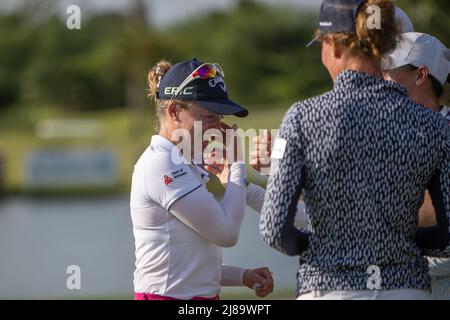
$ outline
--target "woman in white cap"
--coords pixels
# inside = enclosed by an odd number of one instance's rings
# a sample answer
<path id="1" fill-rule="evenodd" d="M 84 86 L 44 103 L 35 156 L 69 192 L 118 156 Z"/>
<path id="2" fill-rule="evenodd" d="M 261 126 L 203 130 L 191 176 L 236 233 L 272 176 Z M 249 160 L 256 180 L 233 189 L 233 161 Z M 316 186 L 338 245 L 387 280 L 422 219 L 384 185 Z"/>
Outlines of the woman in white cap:
<path id="1" fill-rule="evenodd" d="M 427 107 L 436 112 L 440 112 L 450 123 L 450 117 L 448 107 L 440 104 L 440 99 L 443 94 L 443 86 L 450 81 L 450 50 L 436 38 L 430 35 L 422 33 L 411 32 L 400 35 L 399 43 L 395 51 L 386 56 L 383 66 L 385 73 L 385 79 L 395 81 L 406 87 L 409 96 L 415 101 Z"/>
<path id="2" fill-rule="evenodd" d="M 440 112 L 450 127 L 450 113 L 448 107 L 440 104 L 440 99 L 443 93 L 443 88 L 446 83 L 450 82 L 450 50 L 436 38 L 427 34 L 410 32 L 400 35 L 400 41 L 395 51 L 388 55 L 384 64 L 385 74 L 385 79 L 389 80 L 393 80 L 405 86 L 410 97 L 415 101 L 436 112 Z M 432 292 L 435 297 L 441 299 L 450 299 L 450 259 L 446 258 L 429 258 L 430 268 L 430 272 L 432 279 Z M 420 210 L 419 221 L 419 225 L 430 226 L 436 224 L 435 211 L 431 199 L 428 192 L 426 192 L 424 204 Z"/>
<path id="3" fill-rule="evenodd" d="M 247 116 L 248 111 L 229 99 L 221 68 L 217 64 L 203 63 L 194 59 L 173 65 L 163 60 L 150 70 L 148 77 L 151 97 L 156 100 L 156 115 L 159 122 L 159 134 L 152 137 L 150 144 L 135 165 L 132 180 L 130 206 L 135 240 L 136 268 L 134 276 L 135 299 L 149 300 L 192 299 L 218 299 L 221 286 L 245 286 L 255 289 L 257 295 L 263 297 L 273 291 L 273 280 L 267 267 L 251 270 L 222 264 L 221 247 L 230 247 L 236 244 L 245 208 L 246 169 L 243 161 L 231 160 L 225 193 L 221 202 L 217 202 L 205 187 L 209 175 L 201 166 L 201 155 L 208 142 L 202 138 L 205 131 L 211 129 L 221 130 L 221 119 L 223 115 Z M 194 147 L 196 142 L 200 144 L 200 158 L 195 161 L 189 160 L 198 156 Z M 202 125 L 202 130 L 196 131 L 195 123 Z"/>
<path id="4" fill-rule="evenodd" d="M 285 116 L 273 147 L 271 172 L 261 216 L 260 229 L 264 240 L 271 246 L 287 255 L 300 255 L 300 269 L 298 275 L 299 299 L 429 299 L 430 281 L 427 262 L 422 253 L 444 254 L 449 242 L 450 196 L 450 131 L 439 122 L 440 116 L 411 101 L 403 87 L 393 82 L 384 81 L 381 66 L 381 58 L 396 47 L 398 35 L 394 17 L 394 6 L 392 1 L 327 0 L 322 3 L 318 39 L 322 44 L 322 61 L 334 81 L 334 89 L 322 95 L 294 104 Z M 429 186 L 431 198 L 442 205 L 436 208 L 437 225 L 429 228 L 417 228 L 417 219 L 426 186 Z M 305 191 L 305 201 L 311 226 L 311 232 L 300 231 L 293 226 L 299 195 Z M 368 27 L 370 5 L 379 6 L 381 18 L 379 29 Z"/>

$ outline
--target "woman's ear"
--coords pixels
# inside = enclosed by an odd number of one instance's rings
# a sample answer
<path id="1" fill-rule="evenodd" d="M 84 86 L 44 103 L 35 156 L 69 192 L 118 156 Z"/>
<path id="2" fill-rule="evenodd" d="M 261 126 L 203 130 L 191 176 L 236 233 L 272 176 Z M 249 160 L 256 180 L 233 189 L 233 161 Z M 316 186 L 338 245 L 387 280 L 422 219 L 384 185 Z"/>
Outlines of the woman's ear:
<path id="1" fill-rule="evenodd" d="M 331 40 L 330 44 L 332 47 L 332 53 L 334 58 L 336 59 L 340 59 L 342 57 L 343 53 L 344 50 L 342 46 L 335 42 L 336 41 Z"/>
<path id="2" fill-rule="evenodd" d="M 416 86 L 418 87 L 424 84 L 428 77 L 428 68 L 425 66 L 421 66 L 417 69 Z"/>
<path id="3" fill-rule="evenodd" d="M 176 122 L 179 122 L 179 111 L 180 109 L 177 103 L 173 101 L 171 103 L 170 101 L 167 107 L 167 116 L 171 119 Z"/>

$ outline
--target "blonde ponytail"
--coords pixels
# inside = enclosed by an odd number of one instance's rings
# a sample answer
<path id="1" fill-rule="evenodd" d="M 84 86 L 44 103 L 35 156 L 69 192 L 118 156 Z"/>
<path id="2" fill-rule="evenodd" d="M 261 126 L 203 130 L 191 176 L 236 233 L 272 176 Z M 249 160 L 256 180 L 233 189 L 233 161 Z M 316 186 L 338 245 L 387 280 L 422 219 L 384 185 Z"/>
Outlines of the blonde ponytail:
<path id="1" fill-rule="evenodd" d="M 172 66 L 168 61 L 164 60 L 160 60 L 153 68 L 151 68 L 149 72 L 147 77 L 148 79 L 149 93 L 148 95 L 153 101 L 157 101 L 158 97 L 159 85 L 161 81 L 162 78 L 165 74 Z"/>
<path id="2" fill-rule="evenodd" d="M 360 6 L 356 19 L 355 31 L 351 32 L 345 32 L 331 33 L 323 35 L 318 31 L 316 35 L 320 41 L 328 41 L 332 40 L 337 43 L 347 48 L 350 55 L 355 56 L 364 56 L 380 60 L 384 57 L 383 56 L 394 50 L 397 44 L 397 38 L 399 34 L 399 27 L 395 18 L 395 4 L 390 0 L 367 0 Z M 380 10 L 380 28 L 369 28 L 368 21 L 371 16 L 367 9 L 375 4 Z"/>

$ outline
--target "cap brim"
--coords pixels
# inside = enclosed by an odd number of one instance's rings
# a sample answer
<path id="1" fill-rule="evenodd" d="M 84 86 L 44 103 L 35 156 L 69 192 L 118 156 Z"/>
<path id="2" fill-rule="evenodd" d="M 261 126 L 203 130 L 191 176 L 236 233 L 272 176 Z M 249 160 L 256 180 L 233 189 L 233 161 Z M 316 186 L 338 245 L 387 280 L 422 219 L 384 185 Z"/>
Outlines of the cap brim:
<path id="1" fill-rule="evenodd" d="M 212 100 L 207 101 L 197 100 L 196 102 L 200 104 L 201 106 L 209 111 L 222 115 L 234 115 L 240 117 L 246 117 L 248 114 L 248 110 L 239 105 L 233 101 L 224 99 L 225 100 L 218 100 L 210 101 Z"/>
<path id="2" fill-rule="evenodd" d="M 384 58 L 381 66 L 383 71 L 390 71 L 404 66 L 410 64 L 401 59 L 399 59 L 390 55 L 388 55 L 384 57 Z"/>
<path id="3" fill-rule="evenodd" d="M 308 48 L 317 43 L 318 41 L 317 37 L 316 37 L 310 41 L 306 46 Z"/>

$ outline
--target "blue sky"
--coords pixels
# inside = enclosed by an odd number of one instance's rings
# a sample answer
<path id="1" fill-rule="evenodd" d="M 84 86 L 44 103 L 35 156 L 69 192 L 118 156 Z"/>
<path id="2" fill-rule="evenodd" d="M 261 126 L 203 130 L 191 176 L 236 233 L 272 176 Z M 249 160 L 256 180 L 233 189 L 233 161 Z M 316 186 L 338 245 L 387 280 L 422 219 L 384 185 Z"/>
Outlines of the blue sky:
<path id="1" fill-rule="evenodd" d="M 164 26 L 172 24 L 188 18 L 193 15 L 210 10 L 226 10 L 235 4 L 238 0 L 144 0 L 148 10 L 148 14 L 152 22 L 159 26 Z M 43 0 L 47 2 L 55 4 L 54 8 L 64 14 L 66 7 L 72 4 L 79 5 L 83 11 L 89 10 L 88 14 L 92 12 L 105 11 L 121 11 L 126 10 L 129 5 L 133 0 Z M 256 0 L 260 2 L 278 6 L 293 6 L 299 8 L 314 8 L 318 10 L 321 0 Z M 0 0 L 0 11 L 6 11 L 11 10 L 21 3 L 36 0 Z"/>

